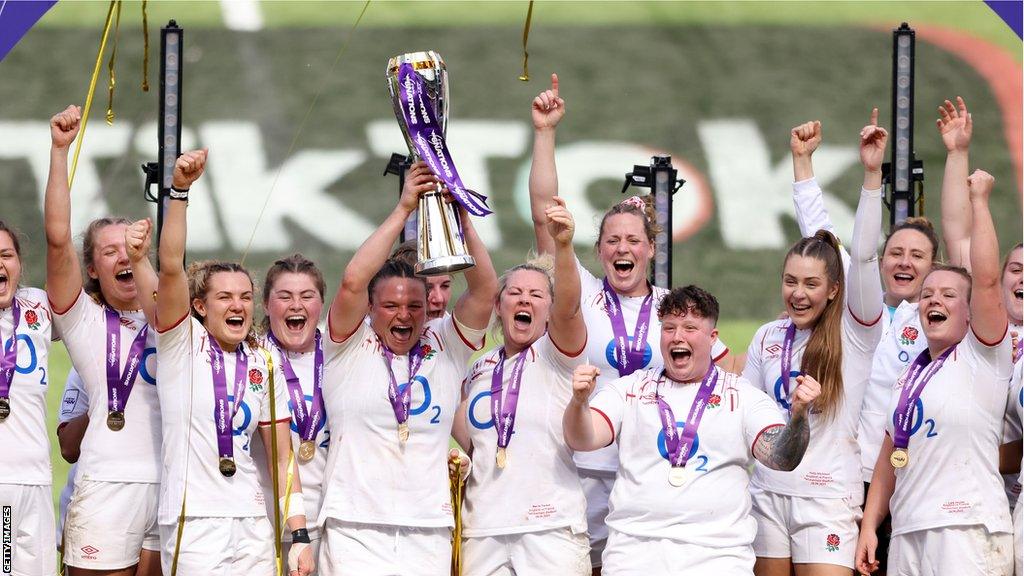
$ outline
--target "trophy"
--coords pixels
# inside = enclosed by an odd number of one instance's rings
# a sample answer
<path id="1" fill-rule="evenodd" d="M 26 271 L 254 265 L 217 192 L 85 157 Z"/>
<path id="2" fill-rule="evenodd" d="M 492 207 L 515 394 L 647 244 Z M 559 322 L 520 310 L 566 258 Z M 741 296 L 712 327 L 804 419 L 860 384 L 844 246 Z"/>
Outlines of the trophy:
<path id="1" fill-rule="evenodd" d="M 463 187 L 444 142 L 449 108 L 448 78 L 445 64 L 440 55 L 432 51 L 407 53 L 389 59 L 386 72 L 387 83 L 397 120 L 414 161 L 426 161 L 450 191 L 455 201 L 466 208 L 471 214 L 484 215 L 490 212 L 482 202 L 482 196 Z M 417 235 L 418 260 L 415 269 L 417 275 L 424 276 L 446 275 L 474 266 L 474 258 L 468 254 L 458 214 L 453 204 L 445 201 L 440 182 L 436 190 L 422 195 L 419 200 Z"/>

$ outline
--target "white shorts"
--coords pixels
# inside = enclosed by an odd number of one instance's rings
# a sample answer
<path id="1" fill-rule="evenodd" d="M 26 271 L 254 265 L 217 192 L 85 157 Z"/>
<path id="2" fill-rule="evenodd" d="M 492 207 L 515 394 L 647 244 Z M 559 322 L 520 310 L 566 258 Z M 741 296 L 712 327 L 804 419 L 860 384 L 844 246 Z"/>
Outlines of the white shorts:
<path id="1" fill-rule="evenodd" d="M 669 539 L 631 536 L 611 529 L 603 559 L 602 576 L 658 576 L 670 574 L 674 576 L 751 576 L 756 557 L 749 546 L 715 548 L 691 544 Z"/>
<path id="2" fill-rule="evenodd" d="M 312 553 L 312 557 L 316 565 L 316 569 L 310 573 L 310 576 L 316 576 L 320 573 L 319 568 L 319 559 L 320 539 L 311 537 L 310 548 Z M 289 573 L 287 562 L 288 554 L 292 543 L 290 541 L 282 541 L 282 565 L 285 569 L 285 573 Z"/>
<path id="3" fill-rule="evenodd" d="M 845 499 L 816 499 L 782 495 L 751 488 L 752 514 L 757 524 L 757 534 L 753 543 L 755 555 L 761 558 L 790 558 L 794 564 L 818 563 L 843 566 L 853 569 L 862 510 Z"/>
<path id="4" fill-rule="evenodd" d="M 159 531 L 156 520 L 160 484 L 150 483 L 128 483 L 79 480 L 69 502 L 63 537 L 64 563 L 70 566 L 93 570 L 115 570 L 129 567 L 139 563 L 141 549 L 157 551 L 160 547 Z"/>
<path id="5" fill-rule="evenodd" d="M 263 517 L 186 517 L 178 554 L 177 575 L 182 576 L 271 576 L 275 574 L 274 530 L 269 520 Z M 162 548 L 161 553 L 162 574 L 170 575 L 177 542 L 177 524 L 159 524 Z"/>
<path id="6" fill-rule="evenodd" d="M 605 523 L 609 510 L 609 498 L 615 478 L 616 472 L 579 469 L 578 473 L 586 501 L 587 507 L 586 511 L 590 544 L 591 567 L 598 567 L 602 565 L 601 558 L 606 545 L 609 531 Z"/>
<path id="7" fill-rule="evenodd" d="M 556 574 L 560 576 L 589 576 L 591 572 L 588 538 L 584 533 L 575 534 L 568 528 L 558 528 L 545 531 L 469 538 L 464 538 L 462 548 L 462 572 L 468 576 L 543 576 Z"/>
<path id="8" fill-rule="evenodd" d="M 0 484 L 0 521 L 2 528 L 0 539 L 0 574 L 19 576 L 53 576 L 57 573 L 55 523 L 51 485 L 32 485 Z"/>
<path id="9" fill-rule="evenodd" d="M 1015 576 L 1024 576 L 1024 509 L 1024 505 L 1019 498 L 1013 514 L 1013 531 L 1014 537 L 1013 541 L 1014 555 L 1014 572 Z"/>
<path id="10" fill-rule="evenodd" d="M 955 574 L 959 576 L 1011 576 L 1013 568 L 1013 536 L 1008 533 L 990 533 L 982 525 L 969 526 L 958 526 L 916 531 L 892 536 L 888 556 L 887 574 L 891 576 L 937 576 Z"/>
<path id="11" fill-rule="evenodd" d="M 318 560 L 318 569 L 321 576 L 451 576 L 451 528 L 423 528 L 343 522 L 328 517 L 321 531 L 320 556 Z"/>

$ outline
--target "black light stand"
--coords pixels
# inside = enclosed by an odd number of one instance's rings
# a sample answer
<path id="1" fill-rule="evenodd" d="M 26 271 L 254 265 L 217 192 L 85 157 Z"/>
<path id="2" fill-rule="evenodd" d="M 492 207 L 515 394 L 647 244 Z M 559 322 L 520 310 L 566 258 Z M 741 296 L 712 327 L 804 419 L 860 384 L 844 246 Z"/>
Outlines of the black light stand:
<path id="1" fill-rule="evenodd" d="M 393 153 L 382 175 L 394 174 L 398 176 L 399 184 L 398 188 L 399 196 L 401 196 L 404 186 L 406 173 L 412 164 L 412 158 L 398 153 Z M 401 234 L 399 241 L 403 243 L 417 238 L 418 211 L 414 211 L 409 217 Z"/>
<path id="2" fill-rule="evenodd" d="M 891 161 L 883 164 L 883 185 L 886 190 L 886 203 L 890 211 L 890 229 L 908 218 L 923 213 L 923 187 L 924 173 L 923 162 L 914 157 L 913 136 L 915 32 L 904 22 L 893 33 L 892 120 L 892 144 Z"/>
<path id="3" fill-rule="evenodd" d="M 672 196 L 681 188 L 685 181 L 677 178 L 677 170 L 673 168 L 670 155 L 657 155 L 652 157 L 650 166 L 635 165 L 632 172 L 626 174 L 622 194 L 631 186 L 650 188 L 654 197 L 654 205 L 658 230 L 655 237 L 655 252 L 651 267 L 651 281 L 654 286 L 670 289 L 672 281 Z"/>

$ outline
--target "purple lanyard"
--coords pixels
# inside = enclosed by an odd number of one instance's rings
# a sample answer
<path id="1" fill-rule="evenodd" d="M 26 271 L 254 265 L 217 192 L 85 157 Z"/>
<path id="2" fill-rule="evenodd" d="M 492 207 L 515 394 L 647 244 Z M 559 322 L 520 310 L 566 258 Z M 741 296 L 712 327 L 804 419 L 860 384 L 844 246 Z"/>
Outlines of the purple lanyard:
<path id="1" fill-rule="evenodd" d="M 11 385 L 14 377 L 14 373 L 17 362 L 17 330 L 20 320 L 20 307 L 15 296 L 12 300 L 11 306 L 12 314 L 12 332 L 9 347 L 4 348 L 3 354 L 0 358 L 0 398 L 9 398 Z M 0 336 L 0 342 L 2 342 L 2 336 Z"/>
<path id="2" fill-rule="evenodd" d="M 670 462 L 673 467 L 685 467 L 688 460 L 691 447 L 697 435 L 697 431 L 705 409 L 716 385 L 718 377 L 718 373 L 713 362 L 703 378 L 692 404 L 681 434 L 677 434 L 675 417 L 671 407 L 660 394 L 660 385 L 665 377 L 664 370 L 656 385 L 655 393 L 659 408 L 659 413 L 665 438 L 665 442 Z"/>
<path id="3" fill-rule="evenodd" d="M 245 391 L 245 385 L 248 375 L 248 359 L 240 342 L 234 353 L 236 359 L 233 410 L 228 404 L 226 376 L 224 362 L 224 353 L 213 336 L 208 334 L 209 350 L 214 388 L 215 403 L 214 416 L 218 439 L 219 458 L 233 458 L 233 432 L 232 421 L 242 403 Z"/>
<path id="4" fill-rule="evenodd" d="M 916 357 L 904 378 L 904 383 L 894 415 L 894 426 L 893 443 L 895 448 L 904 450 L 908 447 L 916 404 L 928 382 L 941 368 L 947 358 L 955 349 L 956 345 L 949 348 L 933 361 L 927 348 Z"/>
<path id="5" fill-rule="evenodd" d="M 492 373 L 490 402 L 492 418 L 494 422 L 498 437 L 498 448 L 506 448 L 510 441 L 514 428 L 519 393 L 526 356 L 530 351 L 530 347 L 521 351 L 515 361 L 509 379 L 509 388 L 504 401 L 502 400 L 503 380 L 503 370 L 506 357 L 504 347 L 498 352 L 498 360 Z"/>
<path id="6" fill-rule="evenodd" d="M 144 352 L 149 324 L 143 326 L 134 339 L 129 350 L 123 371 L 120 367 L 120 345 L 121 317 L 119 313 L 109 307 L 105 307 L 107 340 L 106 353 L 106 380 L 108 396 L 108 411 L 123 413 L 141 366 L 141 358 Z M 123 390 L 123 394 L 119 394 L 119 390 Z"/>
<path id="7" fill-rule="evenodd" d="M 788 402 L 790 391 L 790 378 L 792 359 L 792 350 L 797 328 L 794 323 L 790 323 L 786 330 L 783 342 L 780 356 L 781 366 L 781 379 L 784 391 L 786 401 Z"/>
<path id="8" fill-rule="evenodd" d="M 395 355 L 387 346 L 382 343 L 385 357 L 385 362 L 389 375 L 389 386 L 388 397 L 393 409 L 396 420 L 400 425 L 408 421 L 410 410 L 412 382 L 422 363 L 423 357 L 421 344 L 417 343 L 410 351 L 408 357 L 409 371 L 408 382 L 404 390 L 400 392 L 396 378 L 391 365 Z"/>
<path id="9" fill-rule="evenodd" d="M 650 321 L 650 315 L 653 302 L 653 288 L 642 302 L 634 331 L 632 347 L 629 343 L 620 301 L 616 293 L 605 278 L 603 284 L 604 299 L 606 312 L 610 319 L 615 341 L 615 356 L 619 364 L 618 372 L 620 377 L 628 376 L 636 370 L 642 367 L 645 352 Z"/>
<path id="10" fill-rule="evenodd" d="M 315 437 L 318 426 L 322 420 L 325 412 L 322 395 L 322 387 L 324 371 L 324 361 L 321 332 L 318 328 L 315 333 L 314 374 L 312 405 L 308 414 L 303 391 L 298 377 L 295 373 L 288 358 L 287 352 L 272 333 L 268 335 L 280 352 L 281 364 L 285 376 L 292 405 L 292 414 L 300 435 L 300 439 L 304 441 L 310 441 Z"/>
<path id="11" fill-rule="evenodd" d="M 426 99 L 427 89 L 422 78 L 414 69 L 411 63 L 402 63 L 399 68 L 399 75 L 401 111 L 411 140 L 422 159 L 429 164 L 434 174 L 438 176 L 447 187 L 453 198 L 471 215 L 481 217 L 491 213 L 486 203 L 486 196 L 465 188 L 457 171 L 453 159 L 448 151 L 442 128 L 438 122 L 432 106 Z"/>

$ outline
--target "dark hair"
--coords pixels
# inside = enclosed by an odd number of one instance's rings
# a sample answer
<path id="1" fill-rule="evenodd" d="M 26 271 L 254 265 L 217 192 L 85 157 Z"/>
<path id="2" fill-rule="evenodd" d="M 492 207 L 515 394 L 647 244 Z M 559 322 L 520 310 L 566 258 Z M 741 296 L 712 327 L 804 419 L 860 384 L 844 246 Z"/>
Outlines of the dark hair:
<path id="1" fill-rule="evenodd" d="M 951 272 L 960 276 L 967 282 L 967 287 L 968 287 L 966 296 L 969 303 L 971 297 L 973 280 L 970 272 L 966 268 L 959 266 L 951 265 L 943 263 L 938 263 L 933 265 L 927 276 L 929 276 L 933 273 L 942 271 Z"/>
<path id="2" fill-rule="evenodd" d="M 845 303 L 845 278 L 838 239 L 828 231 L 820 230 L 814 236 L 802 238 L 787 253 L 784 262 L 795 256 L 813 258 L 823 262 L 829 285 L 838 287 L 836 296 L 828 301 L 809 338 L 801 362 L 801 371 L 814 377 L 821 384 L 821 393 L 814 405 L 829 419 L 834 416 L 843 397 L 842 357 L 842 316 Z"/>
<path id="3" fill-rule="evenodd" d="M 425 279 L 415 274 L 413 265 L 401 258 L 389 258 L 371 279 L 367 287 L 367 291 L 369 302 L 373 302 L 374 291 L 378 283 L 389 278 L 408 278 L 422 283 L 426 292 L 427 286 Z"/>
<path id="4" fill-rule="evenodd" d="M 0 219 L 0 232 L 6 232 L 10 238 L 16 254 L 20 260 L 22 255 L 21 250 L 19 232 L 12 228 L 4 221 Z"/>
<path id="5" fill-rule="evenodd" d="M 891 238 L 898 232 L 905 230 L 914 230 L 924 235 L 931 245 L 932 249 L 931 254 L 933 262 L 938 257 L 939 241 L 938 237 L 930 220 L 924 217 L 910 217 L 893 227 L 887 236 L 883 245 L 882 253 L 884 254 Z"/>
<path id="6" fill-rule="evenodd" d="M 186 272 L 188 282 L 191 314 L 202 323 L 205 318 L 199 314 L 192 304 L 195 299 L 203 300 L 208 293 L 210 280 L 215 274 L 224 272 L 229 273 L 244 273 L 255 291 L 255 286 L 251 274 L 240 264 L 228 261 L 205 260 L 191 263 Z"/>
<path id="7" fill-rule="evenodd" d="M 605 223 L 609 217 L 619 214 L 631 214 L 640 218 L 644 224 L 645 235 L 650 243 L 654 243 L 656 235 L 662 229 L 658 226 L 653 203 L 653 195 L 632 197 L 611 207 L 602 217 L 599 227 L 599 232 L 596 244 L 599 247 L 604 230 Z M 643 208 L 637 205 L 643 203 Z"/>
<path id="8" fill-rule="evenodd" d="M 416 265 L 418 258 L 418 245 L 416 240 L 408 240 L 398 245 L 390 257 L 393 259 L 398 259 L 403 260 L 410 264 L 411 267 Z"/>
<path id="9" fill-rule="evenodd" d="M 131 221 L 123 217 L 103 217 L 91 221 L 82 235 L 82 256 L 86 274 L 84 280 L 83 288 L 88 295 L 101 304 L 107 304 L 102 292 L 100 283 L 98 278 L 93 278 L 87 271 L 94 266 L 95 260 L 94 254 L 96 238 L 96 234 L 105 227 L 115 225 L 130 225 Z"/>
<path id="10" fill-rule="evenodd" d="M 266 273 L 263 288 L 263 302 L 265 307 L 268 303 L 273 286 L 279 277 L 286 273 L 305 274 L 311 278 L 322 300 L 324 300 L 326 287 L 322 272 L 313 261 L 307 258 L 300 253 L 296 253 L 275 261 Z M 264 332 L 269 332 L 270 324 L 269 316 L 264 316 L 261 326 Z"/>
<path id="11" fill-rule="evenodd" d="M 667 315 L 685 315 L 692 314 L 712 321 L 712 325 L 716 325 L 719 315 L 719 303 L 713 295 L 705 290 L 695 285 L 672 289 L 661 301 L 658 308 L 658 314 L 659 320 Z"/>

